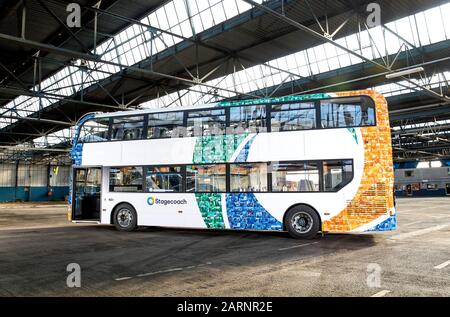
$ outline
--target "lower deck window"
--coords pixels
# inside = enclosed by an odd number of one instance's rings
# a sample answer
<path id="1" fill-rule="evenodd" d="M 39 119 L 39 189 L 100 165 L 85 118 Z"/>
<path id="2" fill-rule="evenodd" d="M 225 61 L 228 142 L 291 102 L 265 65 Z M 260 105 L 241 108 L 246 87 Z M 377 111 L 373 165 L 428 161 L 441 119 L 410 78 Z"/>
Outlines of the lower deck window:
<path id="1" fill-rule="evenodd" d="M 351 182 L 353 178 L 353 159 L 342 159 L 341 160 L 268 162 L 258 162 L 176 165 L 137 167 L 111 167 L 109 174 L 109 191 L 114 192 L 145 192 L 190 193 L 261 192 L 337 192 Z M 428 184 L 428 190 L 438 189 L 434 184 Z M 411 189 L 416 191 L 416 186 L 412 183 Z M 417 183 L 417 191 L 420 187 L 420 183 Z"/>
<path id="2" fill-rule="evenodd" d="M 244 164 L 234 164 L 230 165 L 230 184 L 232 192 L 267 192 L 267 163 L 246 163 Z"/>
<path id="3" fill-rule="evenodd" d="M 110 168 L 109 179 L 109 190 L 113 192 L 142 192 L 143 188 L 143 167 L 120 167 L 116 168 L 114 167 Z"/>
<path id="4" fill-rule="evenodd" d="M 303 162 L 297 162 L 293 163 L 276 163 L 272 164 L 272 192 L 310 192 L 319 191 L 319 171 L 317 163 L 309 162 L 301 163 Z"/>
<path id="5" fill-rule="evenodd" d="M 342 188 L 352 180 L 353 174 L 353 168 L 351 160 L 339 160 L 335 161 L 323 161 L 323 177 L 324 191 L 337 191 Z"/>
<path id="6" fill-rule="evenodd" d="M 148 192 L 182 192 L 182 175 L 180 166 L 167 166 L 165 167 L 151 167 L 147 168 L 146 175 L 146 187 Z"/>
<path id="7" fill-rule="evenodd" d="M 226 164 L 211 164 L 209 165 L 191 165 L 187 166 L 186 171 L 186 192 L 226 192 Z"/>

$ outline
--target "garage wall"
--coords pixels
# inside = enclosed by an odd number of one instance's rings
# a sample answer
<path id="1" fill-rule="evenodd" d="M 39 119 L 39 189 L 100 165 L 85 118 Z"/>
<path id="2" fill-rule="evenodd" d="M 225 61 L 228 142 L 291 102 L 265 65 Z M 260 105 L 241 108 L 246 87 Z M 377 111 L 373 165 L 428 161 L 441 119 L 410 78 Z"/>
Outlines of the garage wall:
<path id="1" fill-rule="evenodd" d="M 70 171 L 70 166 L 64 166 L 33 165 L 25 164 L 0 164 L 0 202 L 29 201 L 63 201 L 69 193 Z"/>

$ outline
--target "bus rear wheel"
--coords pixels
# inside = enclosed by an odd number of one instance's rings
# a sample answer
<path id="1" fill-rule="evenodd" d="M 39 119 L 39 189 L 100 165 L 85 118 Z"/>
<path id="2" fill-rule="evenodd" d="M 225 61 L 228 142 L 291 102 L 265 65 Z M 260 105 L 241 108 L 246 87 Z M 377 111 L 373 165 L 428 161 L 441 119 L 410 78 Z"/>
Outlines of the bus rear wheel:
<path id="1" fill-rule="evenodd" d="M 134 208 L 130 205 L 126 203 L 123 203 L 118 205 L 115 209 L 113 218 L 115 227 L 120 231 L 133 231 L 137 226 L 137 214 Z"/>
<path id="2" fill-rule="evenodd" d="M 301 239 L 310 239 L 314 238 L 317 234 L 320 228 L 320 219 L 318 215 L 315 210 L 310 207 L 306 206 L 295 206 L 288 211 L 284 219 L 284 223 L 285 227 L 290 235 L 294 238 Z"/>

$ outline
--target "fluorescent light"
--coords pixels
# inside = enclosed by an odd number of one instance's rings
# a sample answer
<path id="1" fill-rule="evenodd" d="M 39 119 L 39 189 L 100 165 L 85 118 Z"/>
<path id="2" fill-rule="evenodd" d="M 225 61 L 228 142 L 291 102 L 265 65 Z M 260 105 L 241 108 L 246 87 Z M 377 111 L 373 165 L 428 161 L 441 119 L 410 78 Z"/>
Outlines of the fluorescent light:
<path id="1" fill-rule="evenodd" d="M 409 69 L 402 71 L 391 73 L 386 75 L 386 78 L 389 79 L 395 78 L 403 76 L 408 75 L 415 73 L 421 72 L 425 71 L 423 67 L 417 67 L 415 68 Z"/>

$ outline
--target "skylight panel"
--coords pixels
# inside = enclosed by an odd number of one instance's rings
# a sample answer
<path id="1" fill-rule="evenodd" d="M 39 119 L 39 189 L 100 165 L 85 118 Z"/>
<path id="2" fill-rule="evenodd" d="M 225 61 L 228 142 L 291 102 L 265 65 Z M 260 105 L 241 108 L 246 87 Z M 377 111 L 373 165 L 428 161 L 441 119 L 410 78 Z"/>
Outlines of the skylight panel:
<path id="1" fill-rule="evenodd" d="M 245 2 L 239 0 L 235 3 L 237 3 L 238 9 L 240 13 L 242 13 L 250 9 L 251 9 L 251 5 Z"/>
<path id="2" fill-rule="evenodd" d="M 200 18 L 202 22 L 203 26 L 204 29 L 208 29 L 214 25 L 214 21 L 210 10 L 208 8 L 200 13 Z"/>
<path id="3" fill-rule="evenodd" d="M 229 19 L 239 14 L 239 12 L 236 5 L 236 1 L 234 0 L 224 0 L 224 3 L 223 3 L 226 13 L 227 19 Z"/>
<path id="4" fill-rule="evenodd" d="M 441 8 L 437 7 L 431 9 L 424 12 L 426 20 L 428 30 L 433 30 L 429 33 L 430 41 L 433 43 L 445 40 L 445 31 L 441 16 L 440 9 Z"/>
<path id="5" fill-rule="evenodd" d="M 445 4 L 440 7 L 441 15 L 442 21 L 443 19 L 444 29 L 446 34 L 446 38 L 449 39 L 450 39 L 450 2 Z"/>
<path id="6" fill-rule="evenodd" d="M 315 47 L 314 48 L 314 53 L 317 61 L 321 61 L 326 60 L 327 57 L 325 53 L 325 45 L 320 45 Z"/>
<path id="7" fill-rule="evenodd" d="M 178 19 L 178 16 L 174 6 L 173 2 L 168 2 L 164 7 L 165 11 L 170 27 L 172 27 L 180 22 Z"/>
<path id="8" fill-rule="evenodd" d="M 422 46 L 430 44 L 430 38 L 429 38 L 427 26 L 425 16 L 423 12 L 422 12 L 415 14 L 416 23 L 419 35 L 419 39 Z"/>
<path id="9" fill-rule="evenodd" d="M 226 20 L 225 12 L 223 7 L 222 2 L 217 3 L 219 4 L 214 5 L 211 9 L 213 16 L 215 24 L 217 24 L 221 23 Z"/>
<path id="10" fill-rule="evenodd" d="M 202 1 L 196 1 L 199 11 L 200 12 L 204 11 L 205 9 L 209 8 L 209 4 L 208 0 L 204 0 Z"/>
<path id="11" fill-rule="evenodd" d="M 188 15 L 190 12 L 191 17 L 199 12 L 197 4 L 197 0 L 186 0 L 189 8 Z M 203 1 L 198 1 L 201 2 Z"/>
<path id="12" fill-rule="evenodd" d="M 174 7 L 174 11 L 175 10 L 179 20 L 179 22 L 181 22 L 188 19 L 188 17 L 184 0 L 173 0 Z"/>

